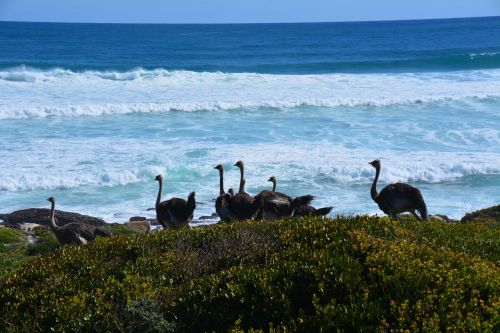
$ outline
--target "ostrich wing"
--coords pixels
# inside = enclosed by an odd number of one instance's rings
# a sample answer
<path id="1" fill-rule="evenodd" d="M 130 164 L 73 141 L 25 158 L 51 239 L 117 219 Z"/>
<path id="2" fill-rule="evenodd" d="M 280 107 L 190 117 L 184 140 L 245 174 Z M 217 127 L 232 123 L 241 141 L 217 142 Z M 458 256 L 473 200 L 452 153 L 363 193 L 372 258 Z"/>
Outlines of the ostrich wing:
<path id="1" fill-rule="evenodd" d="M 404 209 L 408 209 L 416 207 L 417 203 L 419 203 L 421 199 L 421 195 L 419 190 L 412 186 L 404 183 L 395 183 L 387 186 L 381 191 L 377 199 L 382 201 L 394 208 L 399 210 Z"/>
<path id="2" fill-rule="evenodd" d="M 78 244 L 84 244 L 95 239 L 95 227 L 86 224 L 80 223 L 70 223 L 63 226 L 58 229 L 59 234 L 67 243 Z"/>
<path id="3" fill-rule="evenodd" d="M 237 219 L 248 219 L 253 218 L 256 210 L 253 205 L 254 201 L 253 197 L 245 193 L 238 193 L 230 199 L 229 204 L 229 210 L 239 218 Z"/>

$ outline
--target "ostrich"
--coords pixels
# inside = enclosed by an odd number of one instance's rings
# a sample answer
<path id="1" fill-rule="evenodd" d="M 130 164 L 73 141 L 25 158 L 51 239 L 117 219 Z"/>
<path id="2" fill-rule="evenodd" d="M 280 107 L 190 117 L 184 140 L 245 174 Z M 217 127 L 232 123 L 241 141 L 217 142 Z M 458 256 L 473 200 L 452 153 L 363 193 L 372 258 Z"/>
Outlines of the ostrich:
<path id="1" fill-rule="evenodd" d="M 190 193 L 187 201 L 181 198 L 177 198 L 175 197 L 165 201 L 161 202 L 162 189 L 163 185 L 163 179 L 162 175 L 157 175 L 155 180 L 159 182 L 159 188 L 155 208 L 158 222 L 166 229 L 177 230 L 187 226 L 189 222 L 191 222 L 193 218 L 193 213 L 196 207 L 195 196 L 195 192 Z"/>
<path id="2" fill-rule="evenodd" d="M 273 220 L 283 217 L 293 217 L 295 210 L 303 206 L 307 206 L 314 198 L 313 196 L 309 195 L 293 198 L 283 193 L 276 192 L 276 177 L 272 176 L 267 180 L 273 182 L 273 190 L 265 190 L 256 195 L 254 203 L 254 209 L 259 209 L 260 211 L 258 218 Z"/>
<path id="3" fill-rule="evenodd" d="M 299 206 L 294 209 L 293 213 L 293 217 L 304 216 L 324 216 L 328 214 L 329 214 L 333 207 L 328 207 L 320 208 L 318 209 L 312 206 L 308 203 L 309 204 L 301 205 Z M 272 176 L 267 180 L 273 183 L 273 187 L 271 191 L 271 192 L 278 193 L 276 192 L 277 184 L 277 180 L 275 176 Z"/>
<path id="4" fill-rule="evenodd" d="M 316 208 L 308 204 L 305 205 L 302 205 L 296 208 L 293 213 L 293 217 L 304 216 L 324 216 L 328 214 L 329 214 L 333 207 L 329 206 L 330 207 Z M 273 187 L 272 192 L 276 191 L 277 184 L 277 180 L 275 176 L 272 176 L 267 180 L 273 183 Z"/>
<path id="5" fill-rule="evenodd" d="M 378 159 L 368 163 L 376 169 L 376 173 L 375 178 L 372 184 L 370 193 L 373 200 L 383 212 L 393 218 L 396 218 L 396 215 L 405 212 L 409 212 L 415 216 L 418 220 L 428 220 L 427 208 L 421 192 L 416 188 L 405 183 L 396 183 L 388 185 L 382 189 L 382 191 L 378 194 L 376 187 L 381 168 L 381 163 Z M 416 210 L 420 212 L 420 217 L 416 214 Z"/>
<path id="6" fill-rule="evenodd" d="M 240 170 L 240 180 L 239 191 L 233 196 L 229 195 L 225 196 L 228 198 L 230 212 L 234 215 L 236 220 L 254 219 L 258 212 L 258 210 L 254 209 L 253 202 L 254 204 L 254 199 L 252 196 L 245 192 L 244 165 L 243 161 L 239 160 L 241 161 L 236 162 L 234 166 L 237 166 Z"/>
<path id="7" fill-rule="evenodd" d="M 219 170 L 219 189 L 220 187 L 219 195 L 216 200 L 215 205 L 216 211 L 220 218 L 222 222 L 227 222 L 236 219 L 236 216 L 233 215 L 229 209 L 229 203 L 230 199 L 235 195 L 230 188 L 227 195 L 224 190 L 224 181 L 223 176 L 224 168 L 222 164 L 220 164 L 213 168 Z M 229 198 L 227 197 L 229 194 Z"/>
<path id="8" fill-rule="evenodd" d="M 50 227 L 53 232 L 58 240 L 62 244 L 85 245 L 94 240 L 97 235 L 105 237 L 110 237 L 111 235 L 108 231 L 88 224 L 75 222 L 64 225 L 60 227 L 56 224 L 55 217 L 55 197 L 51 197 L 47 199 L 51 203 L 50 222 Z"/>

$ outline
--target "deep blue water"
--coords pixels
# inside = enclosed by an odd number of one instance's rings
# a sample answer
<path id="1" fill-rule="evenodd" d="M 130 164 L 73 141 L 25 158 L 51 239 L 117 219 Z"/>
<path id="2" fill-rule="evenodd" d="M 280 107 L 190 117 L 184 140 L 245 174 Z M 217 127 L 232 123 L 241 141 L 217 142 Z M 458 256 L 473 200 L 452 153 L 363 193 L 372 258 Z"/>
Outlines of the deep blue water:
<path id="1" fill-rule="evenodd" d="M 345 73 L 477 69 L 499 68 L 500 60 L 500 34 L 500 17 L 490 18 L 342 23 L 268 24 L 180 25 L 74 24 L 34 23 L 0 23 L 0 69 L 23 65 L 44 69 L 58 67 L 78 71 L 91 69 L 124 71 L 139 67 L 147 69 L 165 68 L 171 70 L 305 74 L 341 72 Z"/>
<path id="2" fill-rule="evenodd" d="M 445 213 L 457 218 L 469 211 L 500 202 L 500 37 L 500 17 L 466 19 L 377 22 L 298 24 L 155 25 L 17 23 L 0 22 L 0 213 L 31 206 L 47 206 L 46 197 L 55 195 L 62 208 L 100 216 L 122 222 L 132 215 L 150 215 L 157 191 L 154 175 L 164 173 L 166 181 L 165 196 L 185 196 L 195 189 L 199 203 L 196 215 L 211 214 L 218 189 L 218 175 L 212 167 L 222 162 L 226 165 L 227 186 L 237 188 L 238 172 L 231 166 L 241 158 L 247 163 L 247 190 L 254 194 L 270 185 L 265 181 L 273 174 L 278 178 L 278 189 L 293 195 L 314 194 L 316 205 L 335 205 L 334 213 L 378 213 L 378 209 L 368 194 L 374 171 L 367 162 L 380 157 L 383 168 L 379 188 L 390 182 L 405 181 L 421 188 L 431 213 Z"/>

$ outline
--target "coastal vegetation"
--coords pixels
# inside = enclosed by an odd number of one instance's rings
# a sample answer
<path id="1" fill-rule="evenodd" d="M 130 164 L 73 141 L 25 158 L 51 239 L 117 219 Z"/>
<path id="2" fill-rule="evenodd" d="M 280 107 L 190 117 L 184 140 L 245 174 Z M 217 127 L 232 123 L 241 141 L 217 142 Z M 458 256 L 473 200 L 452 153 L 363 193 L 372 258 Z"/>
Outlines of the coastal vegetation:
<path id="1" fill-rule="evenodd" d="M 24 231 L 16 228 L 6 227 L 0 227 L 0 279 L 4 278 L 12 273 L 19 267 L 26 263 L 30 262 L 42 255 L 47 255 L 51 254 L 61 246 L 53 232 L 49 229 L 45 227 L 37 227 L 28 231 Z M 123 224 L 107 224 L 106 228 L 111 234 L 129 236 L 137 235 L 143 233 L 135 229 Z M 102 238 L 98 237 L 98 242 Z"/>
<path id="2" fill-rule="evenodd" d="M 336 218 L 305 217 L 274 221 L 250 221 L 136 235 L 117 235 L 110 239 L 99 239 L 86 246 L 60 246 L 47 252 L 16 269 L 3 274 L 0 284 L 0 330 L 7 332 L 86 332 L 99 331 L 122 332 L 215 331 L 268 331 L 281 332 L 354 331 L 471 331 L 496 332 L 500 327 L 500 229 L 496 224 L 419 221 L 413 218 L 397 221 L 387 217 L 360 216 Z M 2 239 L 9 239 L 8 244 L 22 248 L 27 241 L 16 231 L 3 232 Z"/>

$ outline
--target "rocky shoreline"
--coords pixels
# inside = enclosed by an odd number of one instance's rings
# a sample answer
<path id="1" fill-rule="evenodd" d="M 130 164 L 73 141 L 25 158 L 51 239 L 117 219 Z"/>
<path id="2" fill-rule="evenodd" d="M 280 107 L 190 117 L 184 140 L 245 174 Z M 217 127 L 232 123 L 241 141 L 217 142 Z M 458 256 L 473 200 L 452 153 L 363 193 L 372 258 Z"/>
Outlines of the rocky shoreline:
<path id="1" fill-rule="evenodd" d="M 127 222 L 121 223 L 108 223 L 100 218 L 82 214 L 71 212 L 56 210 L 56 217 L 58 225 L 63 225 L 75 222 L 84 223 L 99 227 L 114 225 L 125 225 L 129 227 L 146 233 L 153 229 L 161 228 L 161 226 L 155 218 L 149 218 L 142 216 L 133 216 Z M 18 229 L 23 231 L 31 236 L 33 228 L 42 227 L 49 228 L 49 209 L 41 208 L 29 208 L 5 214 L 0 214 L 0 227 L 8 227 Z M 429 220 L 451 223 L 467 223 L 500 222 L 500 205 L 497 205 L 468 213 L 459 220 L 449 218 L 448 216 L 441 214 L 434 214 L 429 216 Z M 193 226 L 217 223 L 220 220 L 216 212 L 211 215 L 202 216 L 192 221 L 191 225 Z M 403 221 L 409 218 L 414 218 L 409 214 L 403 214 L 398 217 Z"/>

